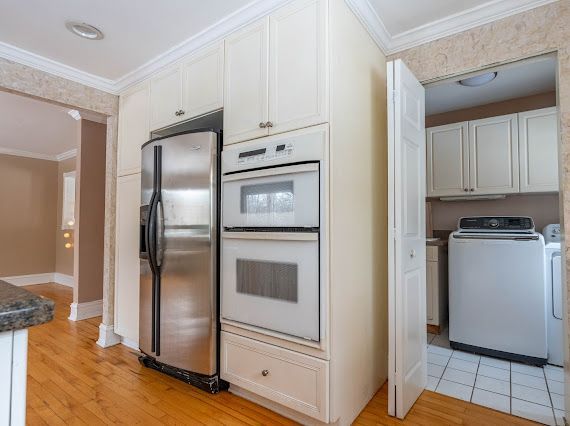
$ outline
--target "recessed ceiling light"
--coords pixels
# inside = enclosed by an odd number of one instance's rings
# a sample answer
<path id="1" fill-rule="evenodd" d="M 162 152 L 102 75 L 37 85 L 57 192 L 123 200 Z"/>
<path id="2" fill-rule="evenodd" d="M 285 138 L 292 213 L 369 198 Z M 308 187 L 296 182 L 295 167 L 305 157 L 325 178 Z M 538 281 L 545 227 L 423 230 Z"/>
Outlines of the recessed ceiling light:
<path id="1" fill-rule="evenodd" d="M 481 86 L 486 84 L 490 82 L 495 79 L 498 73 L 496 72 L 489 72 L 482 74 L 478 75 L 464 79 L 458 81 L 458 83 L 464 86 L 473 87 Z"/>
<path id="2" fill-rule="evenodd" d="M 73 110 L 69 110 L 68 113 L 70 116 L 76 120 L 80 120 L 82 118 L 80 112 L 76 110 L 72 109 Z"/>
<path id="3" fill-rule="evenodd" d="M 94 26 L 84 23 L 72 21 L 69 21 L 65 23 L 67 29 L 76 35 L 86 39 L 93 40 L 101 40 L 104 36 L 102 32 Z"/>

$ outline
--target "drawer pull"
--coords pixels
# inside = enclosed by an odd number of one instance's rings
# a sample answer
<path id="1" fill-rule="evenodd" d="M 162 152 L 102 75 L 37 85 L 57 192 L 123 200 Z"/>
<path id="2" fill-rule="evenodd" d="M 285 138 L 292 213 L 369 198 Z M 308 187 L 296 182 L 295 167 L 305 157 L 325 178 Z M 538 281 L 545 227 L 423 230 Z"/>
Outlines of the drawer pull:
<path id="1" fill-rule="evenodd" d="M 262 376 L 266 377 L 267 375 L 268 377 L 269 372 L 270 371 L 265 369 L 263 370 L 262 371 Z"/>

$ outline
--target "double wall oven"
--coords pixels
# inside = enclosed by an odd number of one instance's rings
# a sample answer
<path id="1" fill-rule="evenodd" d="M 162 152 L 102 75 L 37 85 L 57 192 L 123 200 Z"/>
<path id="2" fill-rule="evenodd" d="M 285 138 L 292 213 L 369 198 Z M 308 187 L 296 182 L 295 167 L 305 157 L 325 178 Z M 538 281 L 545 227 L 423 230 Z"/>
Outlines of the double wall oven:
<path id="1" fill-rule="evenodd" d="M 318 126 L 314 128 L 225 147 L 222 156 L 222 203 L 221 310 L 222 319 L 285 335 L 317 342 L 322 338 L 323 297 L 321 263 L 322 253 L 321 236 L 324 224 L 324 157 L 327 134 L 326 126 Z"/>

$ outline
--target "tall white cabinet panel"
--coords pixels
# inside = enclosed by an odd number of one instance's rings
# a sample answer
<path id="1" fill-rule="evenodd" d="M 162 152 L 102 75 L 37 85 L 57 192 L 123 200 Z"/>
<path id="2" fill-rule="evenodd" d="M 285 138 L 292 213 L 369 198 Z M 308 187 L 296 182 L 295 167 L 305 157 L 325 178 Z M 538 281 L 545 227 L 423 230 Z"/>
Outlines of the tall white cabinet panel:
<path id="1" fill-rule="evenodd" d="M 148 140 L 149 134 L 150 83 L 146 81 L 125 93 L 120 96 L 119 114 L 119 122 L 118 159 L 117 170 L 118 176 L 121 176 L 140 172 L 141 154 L 141 145 Z"/>
<path id="2" fill-rule="evenodd" d="M 519 127 L 520 182 L 520 192 L 554 192 L 559 190 L 558 161 L 558 119 L 556 107 L 519 113 L 518 121 Z"/>
<path id="3" fill-rule="evenodd" d="M 181 70 L 180 66 L 176 65 L 160 73 L 151 79 L 151 104 L 150 127 L 153 130 L 167 126 L 181 120 L 179 114 L 182 94 L 181 89 Z"/>
<path id="4" fill-rule="evenodd" d="M 225 43 L 225 76 L 224 99 L 224 145 L 268 135 L 268 130 L 266 124 L 269 120 L 268 115 L 268 74 L 269 34 L 269 18 L 267 17 L 256 22 L 240 31 L 229 36 Z"/>
<path id="5" fill-rule="evenodd" d="M 468 122 L 462 122 L 430 128 L 426 130 L 427 144 L 427 197 L 449 196 L 469 192 L 469 163 Z"/>
<path id="6" fill-rule="evenodd" d="M 270 16 L 269 95 L 269 107 L 270 133 L 278 133 L 326 122 L 328 114 L 326 61 L 327 55 L 326 30 L 327 2 L 319 0 L 300 0 L 291 3 Z"/>
<path id="7" fill-rule="evenodd" d="M 223 75 L 224 53 L 224 47 L 223 42 L 192 56 L 189 60 L 182 63 L 182 111 L 184 111 L 183 118 L 189 118 L 199 116 L 212 111 L 222 108 L 223 104 Z"/>
<path id="8" fill-rule="evenodd" d="M 503 194 L 519 192 L 519 169 L 518 136 L 517 114 L 511 114 L 502 116 L 482 119 L 469 122 L 469 137 L 470 153 L 469 157 L 470 183 L 470 191 L 473 195 L 482 194 Z"/>
<path id="9" fill-rule="evenodd" d="M 116 230 L 116 258 L 115 263 L 116 267 L 115 284 L 115 332 L 133 343 L 138 345 L 139 327 L 139 278 L 140 274 L 139 251 L 139 238 L 141 173 L 118 178 L 117 191 Z"/>

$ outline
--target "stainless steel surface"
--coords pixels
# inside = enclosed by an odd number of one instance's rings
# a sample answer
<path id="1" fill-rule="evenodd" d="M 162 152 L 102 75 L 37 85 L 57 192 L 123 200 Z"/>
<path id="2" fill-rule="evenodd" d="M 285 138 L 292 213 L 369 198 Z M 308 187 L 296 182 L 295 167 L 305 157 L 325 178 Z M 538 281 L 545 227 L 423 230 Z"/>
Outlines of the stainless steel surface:
<path id="1" fill-rule="evenodd" d="M 157 259 L 161 259 L 161 302 L 160 343 L 161 351 L 156 360 L 168 365 L 201 374 L 212 375 L 217 372 L 217 207 L 217 134 L 212 132 L 180 134 L 145 145 L 142 151 L 142 182 L 141 195 L 142 205 L 147 205 L 152 195 L 153 169 L 153 150 L 156 145 L 162 145 L 162 181 L 161 204 L 157 216 Z M 147 260 L 141 259 L 140 334 L 140 349 L 149 356 L 156 356 L 151 350 L 151 327 L 152 281 L 150 268 Z"/>

